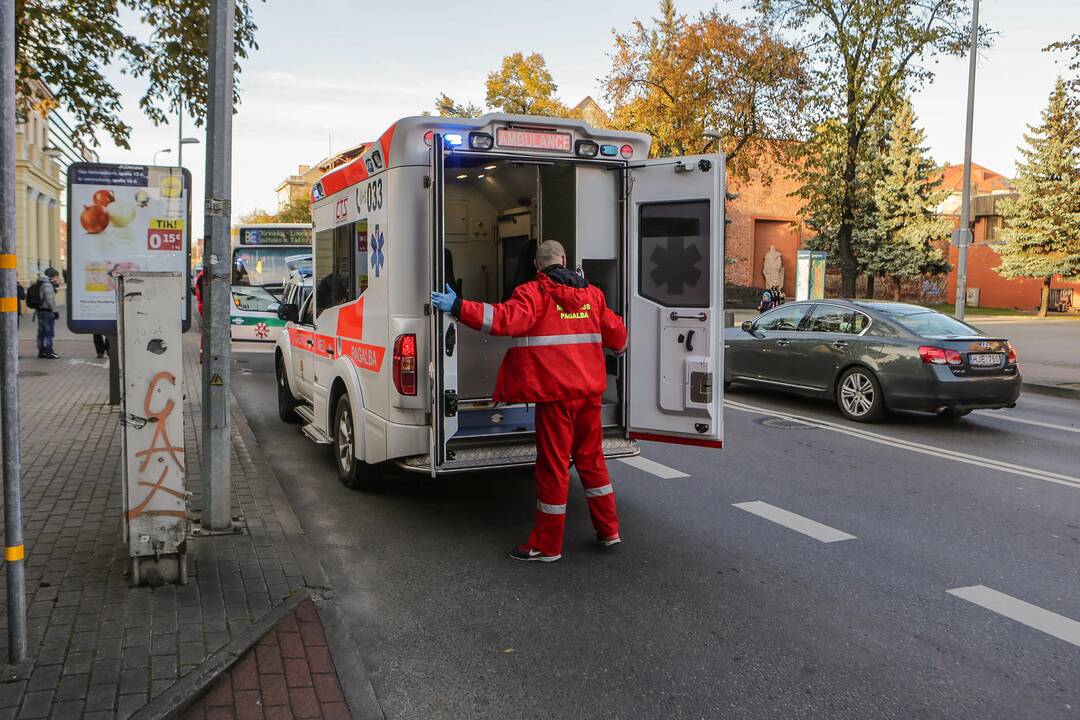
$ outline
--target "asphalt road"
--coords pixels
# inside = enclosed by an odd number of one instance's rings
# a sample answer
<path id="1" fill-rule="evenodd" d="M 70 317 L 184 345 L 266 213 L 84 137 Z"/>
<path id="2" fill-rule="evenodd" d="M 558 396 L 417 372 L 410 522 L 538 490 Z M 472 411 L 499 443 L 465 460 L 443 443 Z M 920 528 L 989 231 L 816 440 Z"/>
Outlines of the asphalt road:
<path id="1" fill-rule="evenodd" d="M 1080 402 L 1025 395 L 1014 410 L 975 414 L 959 421 L 908 414 L 871 427 L 847 422 L 828 404 L 746 389 L 728 394 L 724 451 L 646 444 L 642 456 L 659 465 L 611 463 L 625 543 L 614 555 L 596 550 L 580 486 L 571 491 L 565 557 L 554 565 L 515 563 L 504 554 L 529 531 L 535 495 L 528 472 L 476 474 L 437 482 L 406 477 L 374 495 L 350 491 L 338 484 L 330 455 L 276 418 L 271 354 L 237 354 L 233 380 L 242 405 L 337 592 L 387 718 L 980 718 L 1080 718 Z"/>

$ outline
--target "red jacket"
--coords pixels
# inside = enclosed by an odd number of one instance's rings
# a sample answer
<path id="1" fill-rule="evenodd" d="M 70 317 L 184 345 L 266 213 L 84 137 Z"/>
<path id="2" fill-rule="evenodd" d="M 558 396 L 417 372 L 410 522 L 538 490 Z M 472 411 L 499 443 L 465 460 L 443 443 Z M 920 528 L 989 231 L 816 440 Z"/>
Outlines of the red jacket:
<path id="1" fill-rule="evenodd" d="M 507 352 L 500 368 L 493 399 L 498 402 L 544 402 L 601 395 L 606 387 L 606 368 L 603 349 L 608 348 L 620 353 L 626 348 L 627 332 L 621 319 L 607 307 L 603 293 L 571 271 L 560 267 L 540 273 L 537 279 L 518 286 L 509 300 L 498 305 L 462 300 L 455 313 L 466 326 L 495 335 L 509 335 L 519 339 Z"/>

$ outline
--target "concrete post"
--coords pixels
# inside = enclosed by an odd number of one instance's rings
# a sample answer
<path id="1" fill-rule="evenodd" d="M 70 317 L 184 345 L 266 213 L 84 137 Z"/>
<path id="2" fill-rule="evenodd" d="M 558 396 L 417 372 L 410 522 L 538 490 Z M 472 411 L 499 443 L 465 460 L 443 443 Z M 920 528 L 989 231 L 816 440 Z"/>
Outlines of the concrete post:
<path id="1" fill-rule="evenodd" d="M 208 95 L 204 231 L 208 240 L 204 259 L 205 319 L 202 387 L 203 479 L 206 489 L 202 524 L 212 530 L 226 530 L 232 527 L 231 496 L 230 436 L 228 418 L 228 395 L 230 383 L 230 347 L 229 318 L 231 262 L 230 254 L 231 181 L 235 0 L 212 0 L 209 27 L 209 90 Z"/>
<path id="2" fill-rule="evenodd" d="M 15 33 L 14 0 L 1 0 L 0 5 L 0 107 L 5 109 L 0 118 L 0 424 L 4 497 L 4 527 L 8 637 L 8 660 L 12 665 L 24 662 L 27 653 L 24 551 L 22 530 L 18 390 L 18 349 L 16 283 L 16 245 L 15 112 Z"/>

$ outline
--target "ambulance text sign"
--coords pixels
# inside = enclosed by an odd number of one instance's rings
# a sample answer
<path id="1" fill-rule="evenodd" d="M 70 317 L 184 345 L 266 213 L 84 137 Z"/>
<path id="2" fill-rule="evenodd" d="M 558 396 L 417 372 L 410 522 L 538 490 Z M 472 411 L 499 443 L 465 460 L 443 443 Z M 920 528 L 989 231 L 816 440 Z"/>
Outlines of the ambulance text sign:
<path id="1" fill-rule="evenodd" d="M 179 297 L 184 331 L 190 326 L 190 173 L 178 168 L 92 163 L 75 163 L 68 168 L 68 212 L 67 217 L 69 282 L 68 325 L 72 332 L 110 334 L 116 333 L 116 278 L 121 273 L 135 271 L 178 272 L 185 278 L 183 295 Z"/>

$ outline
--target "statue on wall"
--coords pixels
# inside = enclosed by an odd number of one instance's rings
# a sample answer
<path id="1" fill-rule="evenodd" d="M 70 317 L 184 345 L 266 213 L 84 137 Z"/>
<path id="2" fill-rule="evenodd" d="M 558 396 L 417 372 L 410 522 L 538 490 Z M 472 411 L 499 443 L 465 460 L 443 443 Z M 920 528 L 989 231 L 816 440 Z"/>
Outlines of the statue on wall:
<path id="1" fill-rule="evenodd" d="M 782 287 L 784 283 L 784 275 L 783 258 L 781 254 L 775 247 L 775 245 L 771 245 L 769 250 L 765 254 L 763 261 L 762 273 L 765 281 L 764 287 L 769 288 L 778 287 Z"/>

